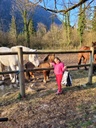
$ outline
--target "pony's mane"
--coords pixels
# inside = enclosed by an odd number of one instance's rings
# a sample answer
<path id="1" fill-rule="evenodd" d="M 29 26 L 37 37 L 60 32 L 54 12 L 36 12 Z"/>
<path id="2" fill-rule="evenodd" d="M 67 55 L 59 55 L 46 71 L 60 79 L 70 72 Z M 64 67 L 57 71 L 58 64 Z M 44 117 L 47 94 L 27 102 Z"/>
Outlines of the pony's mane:
<path id="1" fill-rule="evenodd" d="M 44 62 L 47 61 L 48 61 L 49 55 L 49 54 L 44 58 Z"/>
<path id="2" fill-rule="evenodd" d="M 92 46 L 95 47 L 96 47 L 96 42 L 92 42 Z"/>
<path id="3" fill-rule="evenodd" d="M 55 54 L 48 54 L 44 59 L 43 61 L 46 62 L 53 62 L 55 57 Z"/>

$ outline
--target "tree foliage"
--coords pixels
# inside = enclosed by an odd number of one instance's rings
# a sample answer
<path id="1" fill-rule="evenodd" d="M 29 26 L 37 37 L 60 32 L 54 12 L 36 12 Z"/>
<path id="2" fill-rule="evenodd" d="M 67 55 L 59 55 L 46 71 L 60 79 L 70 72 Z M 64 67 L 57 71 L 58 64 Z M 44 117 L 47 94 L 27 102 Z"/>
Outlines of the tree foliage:
<path id="1" fill-rule="evenodd" d="M 13 15 L 12 17 L 10 27 L 9 33 L 9 37 L 11 45 L 16 45 L 17 43 L 17 29 L 15 19 Z"/>
<path id="2" fill-rule="evenodd" d="M 83 5 L 80 5 L 80 10 L 78 24 L 78 29 L 80 40 L 80 47 L 83 41 L 83 36 L 85 28 L 85 18 L 86 20 L 85 15 L 85 3 L 83 7 Z"/>
<path id="3" fill-rule="evenodd" d="M 92 30 L 96 32 L 96 5 L 94 8 L 94 15 L 92 21 Z"/>

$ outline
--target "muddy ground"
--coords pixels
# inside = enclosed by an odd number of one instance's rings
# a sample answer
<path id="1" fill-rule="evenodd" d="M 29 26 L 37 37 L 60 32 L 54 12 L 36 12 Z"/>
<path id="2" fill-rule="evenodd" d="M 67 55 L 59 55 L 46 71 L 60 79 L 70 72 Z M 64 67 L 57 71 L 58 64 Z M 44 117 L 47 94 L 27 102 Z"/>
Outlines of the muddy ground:
<path id="1" fill-rule="evenodd" d="M 22 98 L 21 98 L 19 94 L 20 92 L 20 87 L 12 87 L 14 86 L 9 87 L 10 83 L 8 79 L 7 78 L 4 84 L 5 86 L 4 90 L 0 90 L 0 118 L 4 117 L 8 117 L 8 121 L 4 122 L 0 122 L 0 128 L 96 128 L 96 77 L 94 74 L 93 76 L 92 83 L 94 84 L 90 85 L 88 83 L 88 71 L 83 70 L 83 69 L 79 70 L 75 69 L 69 69 L 72 79 L 72 85 L 71 87 L 67 87 L 64 85 L 62 85 L 63 90 L 63 94 L 61 95 L 56 95 L 57 86 L 55 78 L 53 71 L 51 71 L 50 75 L 50 79 L 47 83 L 43 83 L 43 77 L 42 73 L 38 73 L 38 79 L 34 80 L 29 83 L 26 82 L 25 87 L 26 97 Z M 77 56 L 74 55 L 74 57 L 71 55 L 63 56 L 65 55 L 58 55 L 61 59 L 67 65 L 77 64 Z"/>

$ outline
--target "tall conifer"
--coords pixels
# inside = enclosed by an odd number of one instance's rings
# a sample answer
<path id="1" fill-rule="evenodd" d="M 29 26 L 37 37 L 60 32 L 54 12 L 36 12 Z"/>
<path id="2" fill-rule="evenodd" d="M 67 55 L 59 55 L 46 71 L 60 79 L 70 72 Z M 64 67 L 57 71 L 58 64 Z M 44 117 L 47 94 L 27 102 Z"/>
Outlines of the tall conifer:
<path id="1" fill-rule="evenodd" d="M 96 31 L 96 5 L 94 8 L 94 13 L 92 21 L 92 30 L 95 31 Z"/>
<path id="2" fill-rule="evenodd" d="M 14 45 L 18 44 L 17 43 L 17 31 L 16 24 L 14 16 L 12 16 L 10 27 L 9 34 L 10 42 Z"/>
<path id="3" fill-rule="evenodd" d="M 83 5 L 80 5 L 79 15 L 78 24 L 78 30 L 80 41 L 80 47 L 83 41 L 83 36 L 85 28 L 85 22 L 86 22 L 85 18 L 86 20 L 85 15 L 85 3 L 83 7 Z"/>

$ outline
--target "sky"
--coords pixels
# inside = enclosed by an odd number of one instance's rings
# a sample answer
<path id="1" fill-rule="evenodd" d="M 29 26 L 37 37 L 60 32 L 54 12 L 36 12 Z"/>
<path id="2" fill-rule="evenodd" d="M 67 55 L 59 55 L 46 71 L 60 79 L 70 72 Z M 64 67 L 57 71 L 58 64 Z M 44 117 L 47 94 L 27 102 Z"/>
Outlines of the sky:
<path id="1" fill-rule="evenodd" d="M 55 8 L 54 0 L 42 0 L 45 2 L 41 2 L 40 5 L 43 6 L 44 6 L 45 3 L 47 9 L 48 8 L 55 10 L 53 9 L 63 10 L 61 9 L 65 10 L 65 9 L 70 7 L 74 5 L 75 4 L 76 4 L 81 0 L 61 0 L 57 0 L 57 5 Z M 77 24 L 79 11 L 79 7 L 77 8 L 76 8 L 70 11 L 70 20 L 71 26 L 76 26 Z M 93 7 L 96 6 L 96 0 L 93 0 L 93 2 L 89 5 L 91 5 L 91 10 L 93 10 Z M 64 19 L 63 15 L 62 15 L 58 13 L 59 14 L 55 13 L 57 14 L 59 19 L 62 21 Z M 89 4 L 92 0 L 89 0 L 86 2 L 87 7 Z M 29 1 L 34 2 L 34 0 L 31 0 Z M 35 0 L 36 3 L 38 0 Z M 71 2 L 69 3 L 68 1 L 69 1 Z"/>

